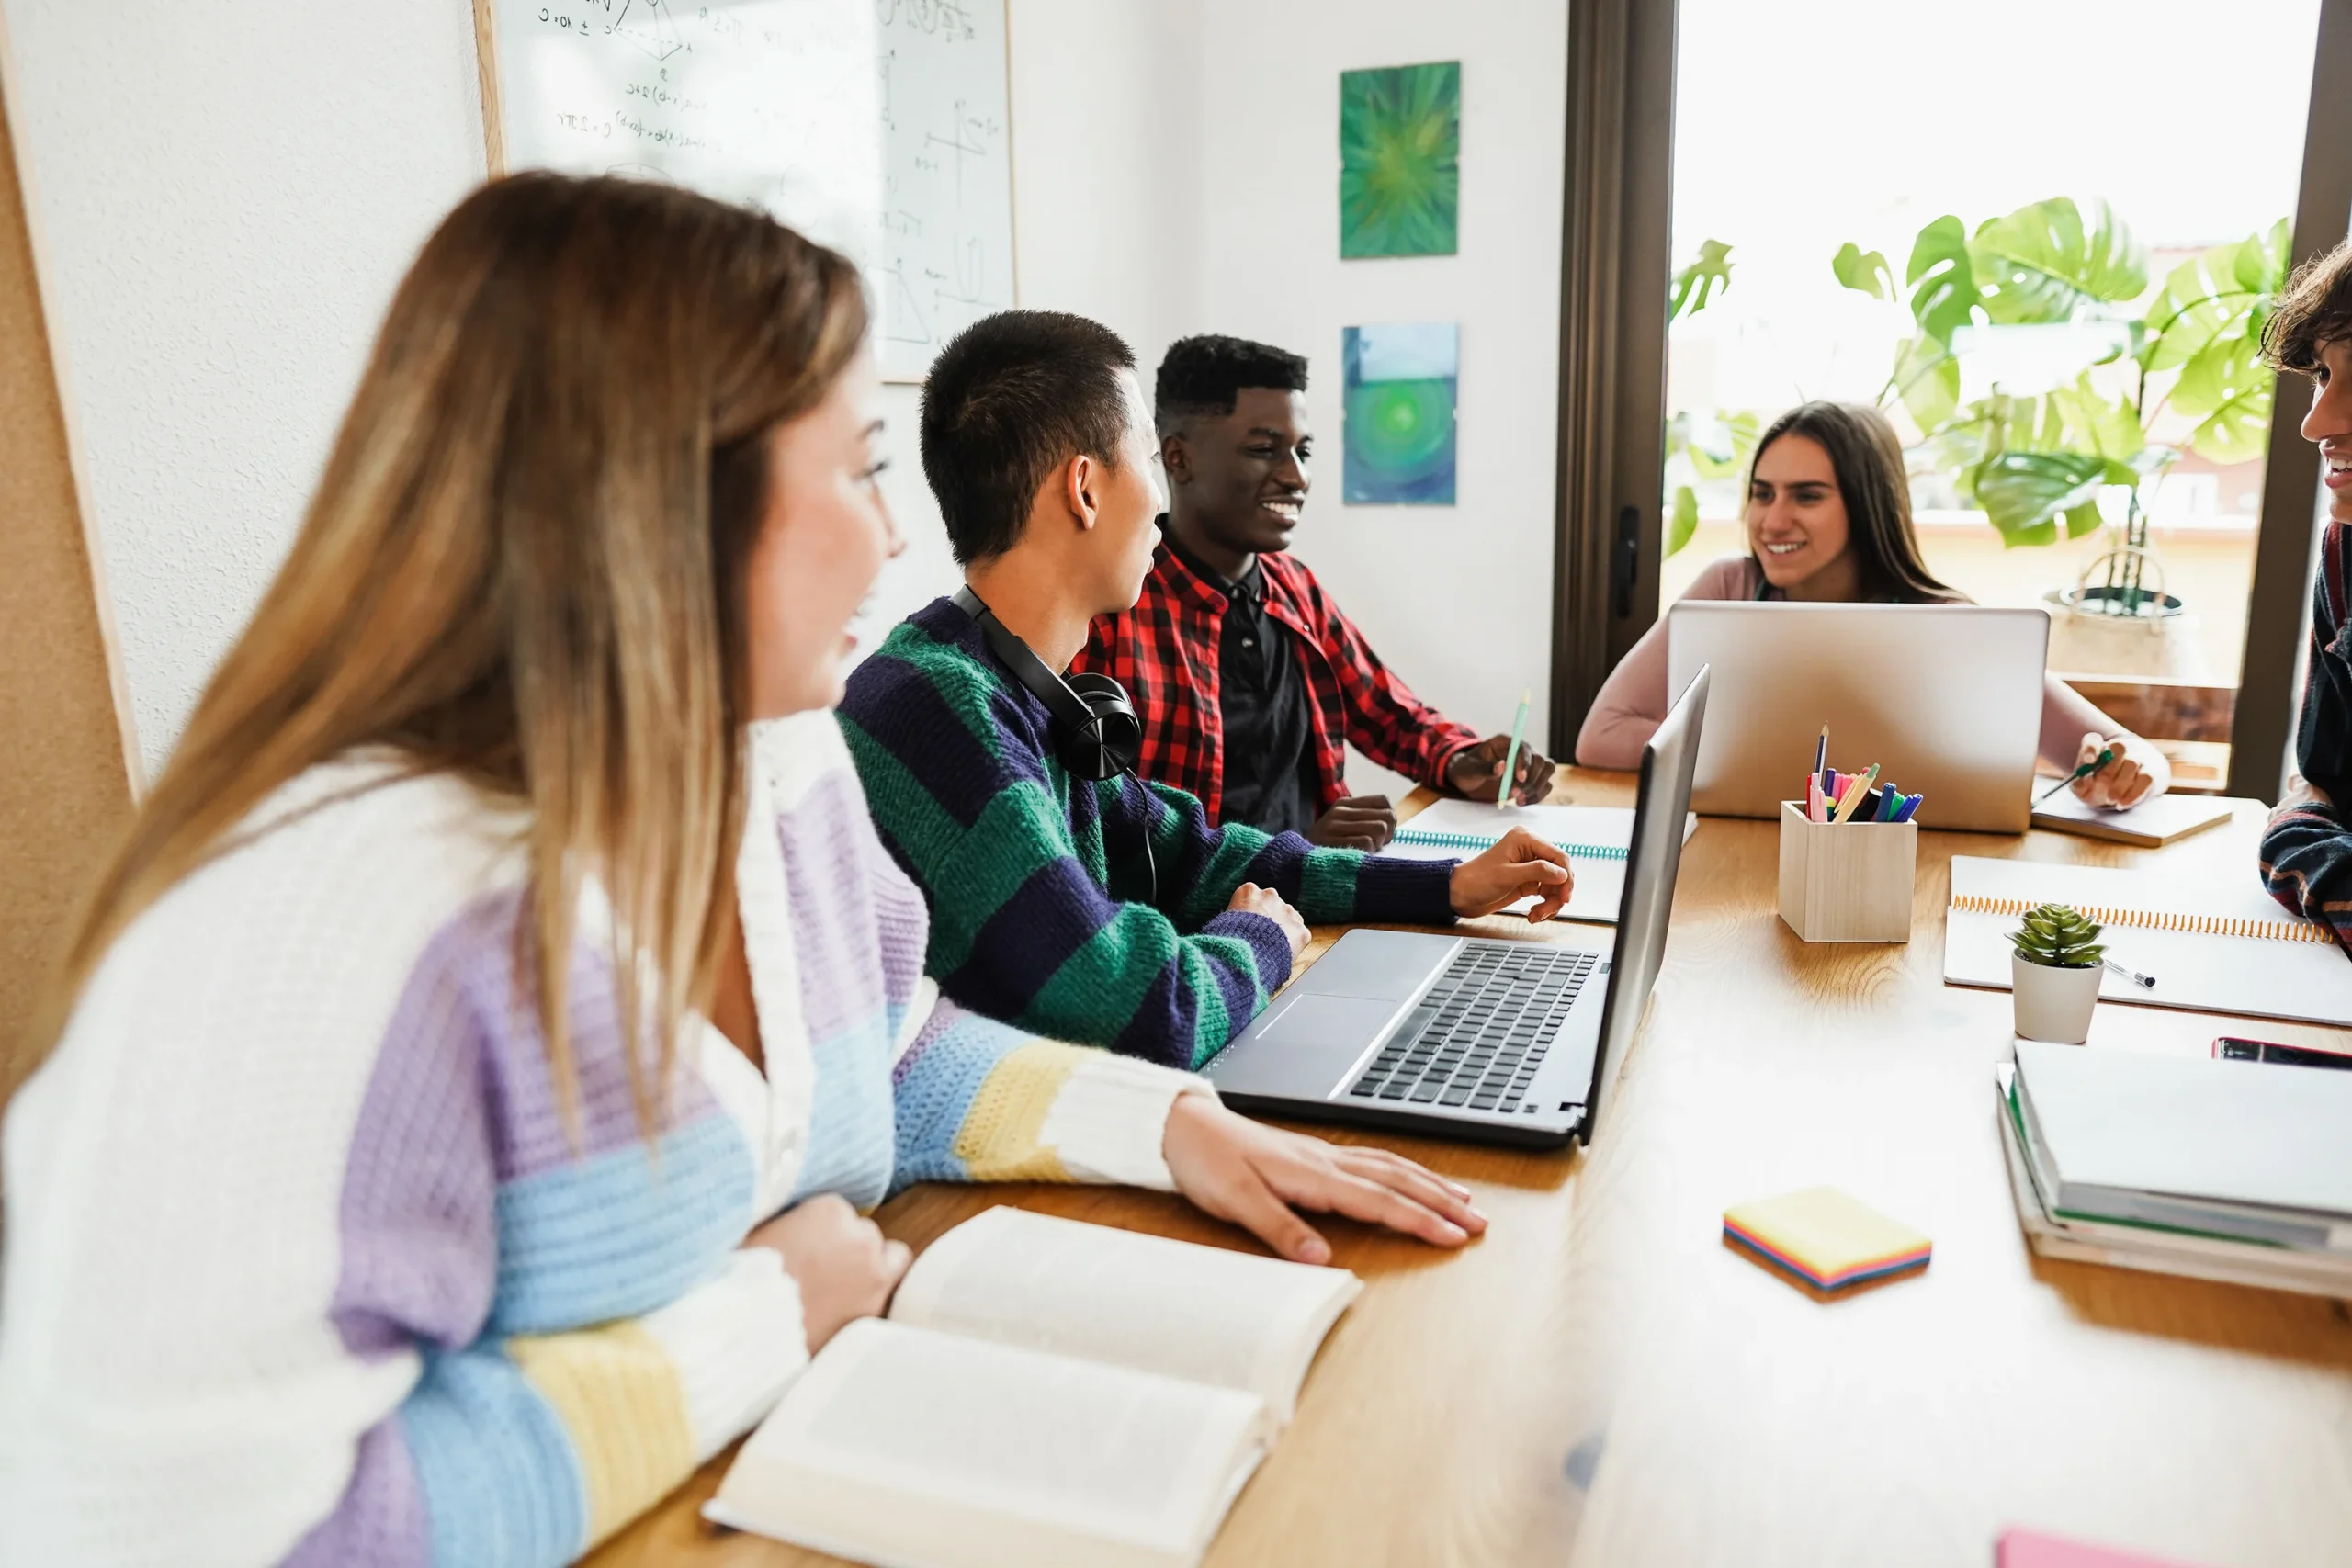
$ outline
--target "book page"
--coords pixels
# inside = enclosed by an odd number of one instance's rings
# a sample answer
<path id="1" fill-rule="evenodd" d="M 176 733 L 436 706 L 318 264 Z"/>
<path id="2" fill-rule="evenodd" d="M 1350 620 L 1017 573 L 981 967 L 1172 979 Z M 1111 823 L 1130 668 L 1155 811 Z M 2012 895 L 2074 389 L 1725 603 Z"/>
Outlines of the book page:
<path id="1" fill-rule="evenodd" d="M 2010 986 L 2010 934 L 2019 923 L 2016 906 L 2055 902 L 2094 912 L 2100 909 L 2157 917 L 2157 924 L 2106 923 L 2100 939 L 2112 961 L 2156 981 L 2145 988 L 2109 970 L 2101 980 L 2100 1000 L 2327 1023 L 2352 1023 L 2352 964 L 2320 927 L 2292 915 L 2264 894 L 2249 863 L 2242 878 L 1955 856 L 1951 863 L 1952 902 L 1946 918 L 1944 976 L 1948 984 L 2006 989 Z M 2171 918 L 2268 934 L 2233 935 L 2159 928 Z M 1998 904 L 1998 909 L 1971 908 L 1970 902 Z"/>
<path id="2" fill-rule="evenodd" d="M 1261 1402 L 1250 1394 L 865 1318 L 841 1330 L 744 1447 L 707 1511 L 717 1520 L 871 1561 L 978 1568 L 999 1562 L 1183 1563 L 1195 1560 L 1262 1452 L 1271 1427 Z"/>
<path id="3" fill-rule="evenodd" d="M 1286 1424 L 1307 1366 L 1333 1322 L 1362 1288 L 1352 1273 L 1160 1238 L 998 1206 L 957 1226 L 930 1245 L 901 1282 L 891 1308 L 891 1320 L 1254 1393 Z"/>

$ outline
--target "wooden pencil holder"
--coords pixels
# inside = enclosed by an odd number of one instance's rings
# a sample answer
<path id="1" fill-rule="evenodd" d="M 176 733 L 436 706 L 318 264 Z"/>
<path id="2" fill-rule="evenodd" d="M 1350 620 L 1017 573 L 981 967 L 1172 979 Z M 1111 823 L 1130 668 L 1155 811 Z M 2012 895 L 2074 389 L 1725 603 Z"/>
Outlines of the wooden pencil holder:
<path id="1" fill-rule="evenodd" d="M 1781 918 L 1805 942 L 1905 942 L 1911 933 L 1918 829 L 1917 823 L 1818 823 L 1809 820 L 1801 802 L 1781 803 L 1778 906 Z"/>

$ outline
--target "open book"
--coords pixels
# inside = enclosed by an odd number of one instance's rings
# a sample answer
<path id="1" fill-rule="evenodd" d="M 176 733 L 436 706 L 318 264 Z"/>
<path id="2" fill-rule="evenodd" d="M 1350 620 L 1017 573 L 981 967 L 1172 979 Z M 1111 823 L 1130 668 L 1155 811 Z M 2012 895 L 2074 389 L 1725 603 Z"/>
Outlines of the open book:
<path id="1" fill-rule="evenodd" d="M 860 1320 L 837 1334 L 742 1449 L 705 1513 L 712 1520 L 889 1568 L 985 1568 L 1002 1563 L 1147 1568 L 1195 1563 L 1295 1404 L 1306 1370 L 1328 1331 L 1362 1288 L 1351 1274 L 996 1207 L 947 1232 L 921 1256 L 899 1286 L 888 1321 Z"/>
<path id="2" fill-rule="evenodd" d="M 2044 902 L 2066 905 L 2102 925 L 2108 958 L 2156 982 L 2144 988 L 2109 971 L 2103 979 L 2099 999 L 2323 1023 L 2352 1023 L 2352 965 L 2324 926 L 2294 916 L 2263 894 L 2250 864 L 2233 878 L 2178 870 L 2139 871 L 1954 856 L 1946 934 L 1944 976 L 1948 984 L 2007 989 L 2010 986 L 2010 935 L 2024 912 Z"/>
<path id="3" fill-rule="evenodd" d="M 1575 884 L 1560 919 L 1613 924 L 1618 919 L 1635 814 L 1632 808 L 1549 806 L 1497 806 L 1451 798 L 1435 803 L 1400 825 L 1385 854 L 1414 859 L 1465 859 L 1487 850 L 1512 827 L 1522 827 L 1562 848 L 1569 857 Z M 1686 813 L 1684 834 L 1686 841 L 1697 825 L 1696 816 Z M 1532 907 L 1532 897 L 1510 907 L 1517 911 Z"/>

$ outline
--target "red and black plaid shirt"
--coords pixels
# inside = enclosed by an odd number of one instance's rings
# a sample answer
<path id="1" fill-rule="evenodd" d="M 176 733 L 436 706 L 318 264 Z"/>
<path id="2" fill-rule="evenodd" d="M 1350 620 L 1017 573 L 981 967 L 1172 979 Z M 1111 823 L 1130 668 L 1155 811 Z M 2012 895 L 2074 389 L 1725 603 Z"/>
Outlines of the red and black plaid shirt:
<path id="1" fill-rule="evenodd" d="M 1072 670 L 1108 675 L 1125 686 L 1142 722 L 1144 739 L 1137 772 L 1147 779 L 1181 788 L 1201 799 L 1212 821 L 1222 821 L 1222 716 L 1218 658 L 1227 596 L 1191 570 L 1162 542 L 1138 603 L 1125 613 L 1098 618 Z M 1427 706 L 1382 662 L 1304 564 L 1288 553 L 1260 556 L 1266 614 L 1290 631 L 1307 676 L 1320 811 L 1344 796 L 1344 746 L 1351 742 L 1375 763 L 1422 783 L 1442 786 L 1446 763 L 1480 737 Z"/>

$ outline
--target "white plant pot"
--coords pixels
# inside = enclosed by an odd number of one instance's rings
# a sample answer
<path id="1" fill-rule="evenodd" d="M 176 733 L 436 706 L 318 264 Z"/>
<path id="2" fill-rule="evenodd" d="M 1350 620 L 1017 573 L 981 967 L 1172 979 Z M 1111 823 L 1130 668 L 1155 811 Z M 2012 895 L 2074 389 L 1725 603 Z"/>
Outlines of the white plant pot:
<path id="1" fill-rule="evenodd" d="M 2080 1045 L 2086 1042 L 2104 972 L 2102 964 L 2083 967 L 2055 967 L 2032 964 L 2013 951 L 2011 966 L 2016 1033 L 2025 1039 Z"/>

